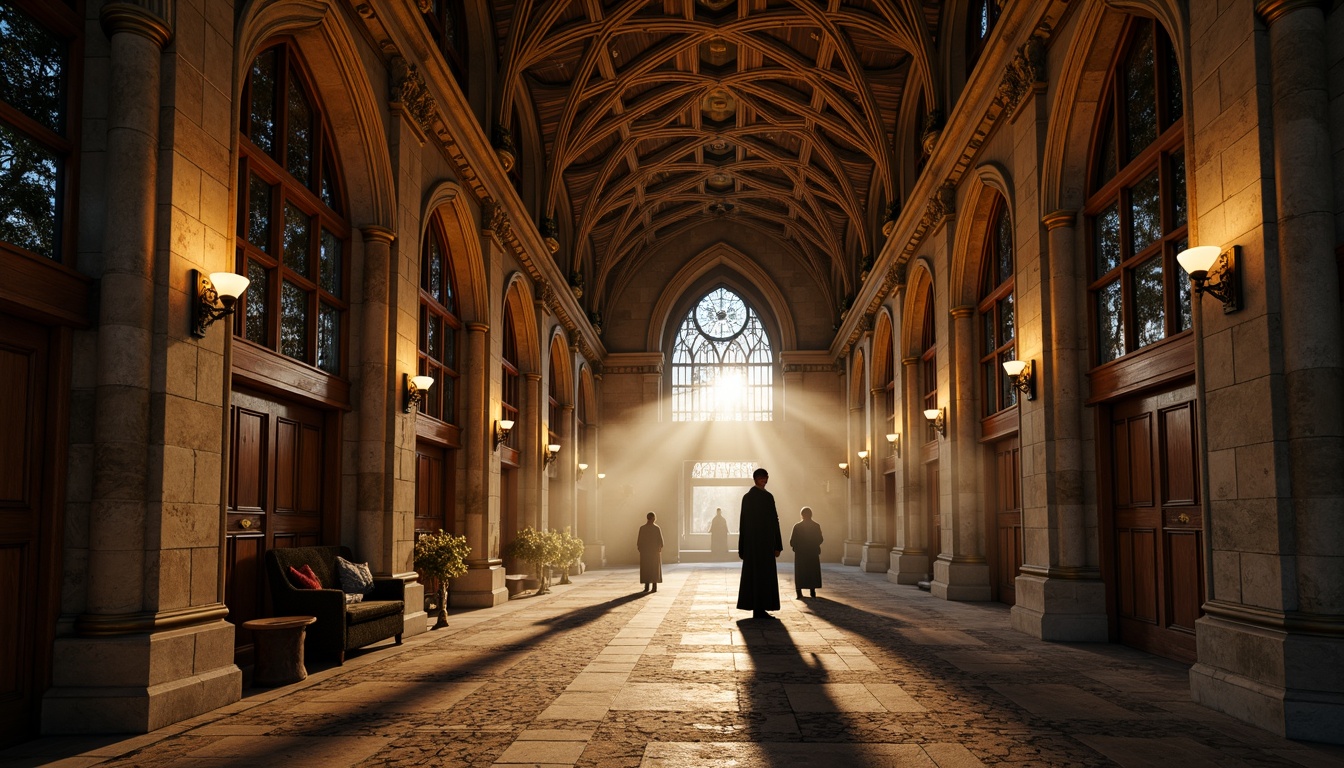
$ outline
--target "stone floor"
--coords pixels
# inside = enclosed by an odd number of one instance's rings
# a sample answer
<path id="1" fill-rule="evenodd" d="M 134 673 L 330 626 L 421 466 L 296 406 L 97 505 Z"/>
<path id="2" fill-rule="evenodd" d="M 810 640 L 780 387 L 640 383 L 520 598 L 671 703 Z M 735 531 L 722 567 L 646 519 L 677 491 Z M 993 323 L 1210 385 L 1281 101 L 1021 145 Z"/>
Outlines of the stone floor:
<path id="1" fill-rule="evenodd" d="M 1185 666 L 1113 645 L 1043 643 L 1011 630 L 1005 606 L 948 602 L 855 569 L 827 566 L 818 599 L 794 600 L 787 566 L 782 566 L 779 620 L 754 620 L 735 609 L 737 564 L 668 566 L 659 592 L 643 596 L 630 569 L 589 572 L 543 596 L 522 597 L 496 608 L 453 614 L 448 628 L 358 653 L 339 668 L 316 669 L 301 683 L 274 690 L 248 689 L 236 704 L 143 736 L 43 738 L 0 753 L 0 766 L 324 766 L 577 766 L 667 768 L 675 766 L 1211 766 L 1344 766 L 1344 748 L 1290 742 L 1189 702 Z"/>

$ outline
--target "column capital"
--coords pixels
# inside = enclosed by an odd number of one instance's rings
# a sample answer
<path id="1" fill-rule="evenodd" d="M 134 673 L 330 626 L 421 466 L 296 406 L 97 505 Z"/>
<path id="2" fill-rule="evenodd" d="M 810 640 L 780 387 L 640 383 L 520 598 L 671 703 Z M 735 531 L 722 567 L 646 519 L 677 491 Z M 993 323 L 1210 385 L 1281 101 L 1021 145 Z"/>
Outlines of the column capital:
<path id="1" fill-rule="evenodd" d="M 365 243 L 378 243 L 391 244 L 396 238 L 396 233 L 390 229 L 379 225 L 371 225 L 360 227 L 361 234 Z"/>
<path id="2" fill-rule="evenodd" d="M 902 365 L 907 367 L 916 365 L 920 363 L 921 359 L 919 356 L 912 356 L 908 357 L 902 358 Z"/>
<path id="3" fill-rule="evenodd" d="M 158 3 L 132 2 L 123 0 L 116 2 L 108 2 L 101 9 L 99 19 L 105 34 L 110 38 L 117 34 L 124 33 L 136 34 L 147 38 L 162 50 L 173 38 L 172 28 L 163 15 L 150 6 L 157 6 Z"/>
<path id="4" fill-rule="evenodd" d="M 971 317 L 975 311 L 975 307 L 970 305 L 960 305 L 950 309 L 949 314 L 954 318 L 959 319 Z"/>
<path id="5" fill-rule="evenodd" d="M 489 325 L 484 323 L 474 322 L 465 323 L 466 330 L 470 333 L 487 333 L 489 330 Z"/>
<path id="6" fill-rule="evenodd" d="M 1256 4 L 1256 12 L 1264 21 L 1266 25 L 1271 26 L 1282 18 L 1296 11 L 1314 8 L 1321 10 L 1323 15 L 1327 12 L 1329 3 L 1319 0 L 1260 0 Z"/>
<path id="7" fill-rule="evenodd" d="M 1058 210 L 1047 214 L 1042 218 L 1042 222 L 1048 230 L 1052 230 L 1062 227 L 1073 227 L 1076 223 L 1077 212 L 1072 210 Z"/>

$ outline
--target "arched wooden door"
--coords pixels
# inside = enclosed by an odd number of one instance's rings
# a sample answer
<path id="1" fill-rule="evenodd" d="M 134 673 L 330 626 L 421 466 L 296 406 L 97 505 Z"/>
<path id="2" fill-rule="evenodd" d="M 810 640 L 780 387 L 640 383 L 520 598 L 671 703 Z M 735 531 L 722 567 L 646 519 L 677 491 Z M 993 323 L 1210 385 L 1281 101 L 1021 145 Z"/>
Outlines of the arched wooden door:
<path id="1" fill-rule="evenodd" d="M 987 490 L 986 498 L 990 505 L 990 529 L 997 533 L 997 546 L 992 552 L 992 573 L 994 592 L 997 600 L 1008 605 L 1015 605 L 1015 580 L 1023 560 L 1021 493 L 1019 443 L 1017 437 L 992 443 L 992 470 L 989 474 L 990 486 Z"/>
<path id="2" fill-rule="evenodd" d="M 328 436 L 336 434 L 332 417 L 323 411 L 245 390 L 235 390 L 232 395 L 232 443 L 226 533 L 226 579 L 225 600 L 231 622 L 240 627 L 244 621 L 267 615 L 264 552 L 271 547 L 313 546 L 336 541 L 332 483 L 337 477 L 338 458 Z M 240 629 L 235 634 L 235 654 L 242 663 L 250 663 L 252 637 Z"/>

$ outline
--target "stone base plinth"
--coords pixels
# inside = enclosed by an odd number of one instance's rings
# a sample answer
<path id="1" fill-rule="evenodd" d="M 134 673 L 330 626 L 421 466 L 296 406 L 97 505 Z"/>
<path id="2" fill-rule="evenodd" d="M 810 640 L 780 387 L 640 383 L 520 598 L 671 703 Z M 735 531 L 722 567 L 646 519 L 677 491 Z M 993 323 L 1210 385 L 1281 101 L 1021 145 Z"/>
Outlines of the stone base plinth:
<path id="1" fill-rule="evenodd" d="M 1094 579 L 1070 579 L 1021 574 L 1015 579 L 1016 602 L 1011 611 L 1011 624 L 1014 630 L 1045 640 L 1058 641 L 1106 642 L 1109 638 L 1109 626 L 1106 608 L 1104 583 Z"/>
<path id="2" fill-rule="evenodd" d="M 886 544 L 869 542 L 864 545 L 860 565 L 862 571 L 872 573 L 884 573 L 888 571 L 890 566 L 890 549 Z"/>
<path id="3" fill-rule="evenodd" d="M 988 601 L 992 599 L 987 563 L 961 563 L 938 559 L 933 564 L 934 577 L 930 587 L 930 593 L 939 598 L 954 601 Z"/>
<path id="4" fill-rule="evenodd" d="M 852 566 L 857 566 L 861 564 L 864 550 L 864 542 L 857 540 L 846 540 L 844 543 L 844 549 L 841 561 L 841 565 Z"/>
<path id="5" fill-rule="evenodd" d="M 491 607 L 508 602 L 509 596 L 505 584 L 505 570 L 501 564 L 484 568 L 471 568 L 465 575 L 453 579 L 450 590 L 449 601 L 450 607 L 474 608 L 479 607 Z"/>
<path id="6" fill-rule="evenodd" d="M 606 567 L 605 550 L 605 544 L 589 544 L 585 545 L 583 563 L 588 570 L 598 569 Z"/>
<path id="7" fill-rule="evenodd" d="M 425 589 L 423 584 L 419 582 L 416 574 L 413 572 L 408 575 L 408 579 L 404 587 L 404 620 L 403 639 L 427 631 L 428 614 L 423 610 L 425 605 Z"/>
<path id="8" fill-rule="evenodd" d="M 1197 663 L 1189 670 L 1193 701 L 1289 739 L 1344 744 L 1344 662 L 1344 637 L 1302 634 L 1246 624 L 1207 615 L 1197 620 Z"/>
<path id="9" fill-rule="evenodd" d="M 241 699 L 242 672 L 233 662 L 235 626 L 221 620 L 206 625 L 141 634 L 106 637 L 68 637 L 55 640 L 53 685 L 45 694 L 42 706 L 42 734 L 109 733 L 144 733 L 176 723 L 235 702 Z"/>
<path id="10" fill-rule="evenodd" d="M 887 577 L 890 582 L 902 584 L 914 585 L 921 581 L 928 579 L 931 573 L 929 565 L 929 557 L 925 554 L 906 554 L 898 549 L 891 552 Z"/>

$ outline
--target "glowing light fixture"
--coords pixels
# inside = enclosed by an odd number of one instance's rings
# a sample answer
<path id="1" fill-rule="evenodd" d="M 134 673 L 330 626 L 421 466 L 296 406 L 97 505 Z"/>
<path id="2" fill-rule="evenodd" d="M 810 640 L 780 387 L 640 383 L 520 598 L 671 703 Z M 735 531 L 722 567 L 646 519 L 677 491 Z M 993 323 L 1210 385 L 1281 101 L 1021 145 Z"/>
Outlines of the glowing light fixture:
<path id="1" fill-rule="evenodd" d="M 1224 250 L 1218 246 L 1196 246 L 1186 249 L 1177 255 L 1177 260 L 1189 275 L 1196 295 L 1207 294 L 1221 301 L 1225 313 L 1231 313 L 1240 309 L 1240 287 L 1236 266 L 1237 246 Z"/>
<path id="2" fill-rule="evenodd" d="M 505 419 L 496 420 L 496 425 L 494 437 L 494 445 L 496 449 L 506 441 L 514 425 L 514 421 Z"/>
<path id="3" fill-rule="evenodd" d="M 940 435 L 946 436 L 946 417 L 944 408 L 939 408 L 935 409 L 928 409 L 924 410 L 924 416 Z"/>
<path id="4" fill-rule="evenodd" d="M 839 468 L 844 477 L 848 478 L 850 476 L 848 463 L 844 462 L 838 463 L 838 468 Z"/>
<path id="5" fill-rule="evenodd" d="M 405 398 L 404 413 L 410 413 L 416 410 L 425 392 L 427 392 L 434 383 L 434 379 L 426 375 L 411 376 L 404 373 L 405 388 Z"/>
<path id="6" fill-rule="evenodd" d="M 870 469 L 869 452 L 866 450 L 861 450 L 857 452 L 857 454 L 863 464 L 865 469 Z"/>
<path id="7" fill-rule="evenodd" d="M 887 441 L 892 447 L 894 455 L 899 458 L 900 456 L 900 435 L 897 433 L 888 433 L 886 436 Z"/>
<path id="8" fill-rule="evenodd" d="M 191 329 L 192 336 L 203 338 L 206 334 L 206 329 L 217 320 L 234 313 L 238 299 L 248 287 L 250 280 L 246 277 L 229 272 L 220 272 L 212 273 L 207 277 L 198 270 L 192 269 L 191 273 L 196 299 L 192 304 Z"/>
<path id="9" fill-rule="evenodd" d="M 1034 366 L 1030 360 L 1009 360 L 1003 362 L 1002 366 L 1005 372 L 1009 377 L 1012 384 L 1019 392 L 1023 393 L 1027 400 L 1035 400 Z"/>
<path id="10" fill-rule="evenodd" d="M 559 444 L 552 443 L 547 445 L 543 456 L 545 465 L 549 465 L 555 461 L 561 448 Z"/>

